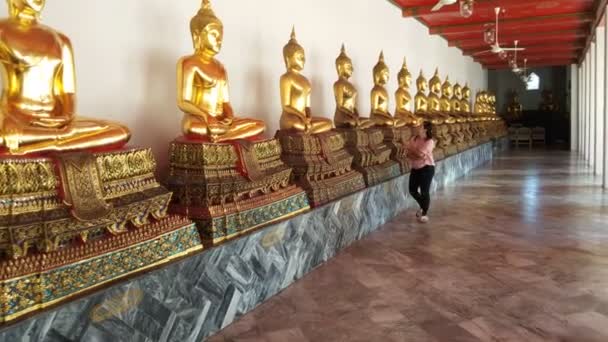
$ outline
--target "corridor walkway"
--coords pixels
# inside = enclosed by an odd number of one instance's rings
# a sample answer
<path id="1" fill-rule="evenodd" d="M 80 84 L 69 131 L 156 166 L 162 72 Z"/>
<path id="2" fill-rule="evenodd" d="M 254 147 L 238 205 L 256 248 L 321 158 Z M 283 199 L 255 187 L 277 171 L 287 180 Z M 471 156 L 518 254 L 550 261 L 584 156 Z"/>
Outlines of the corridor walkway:
<path id="1" fill-rule="evenodd" d="M 608 196 L 596 184 L 600 179 L 592 177 L 580 160 L 565 152 L 523 152 L 510 153 L 477 170 L 466 178 L 434 195 L 430 223 L 422 226 L 414 221 L 412 212 L 405 212 L 376 232 L 349 247 L 336 257 L 212 338 L 211 341 L 416 341 L 608 341 Z"/>

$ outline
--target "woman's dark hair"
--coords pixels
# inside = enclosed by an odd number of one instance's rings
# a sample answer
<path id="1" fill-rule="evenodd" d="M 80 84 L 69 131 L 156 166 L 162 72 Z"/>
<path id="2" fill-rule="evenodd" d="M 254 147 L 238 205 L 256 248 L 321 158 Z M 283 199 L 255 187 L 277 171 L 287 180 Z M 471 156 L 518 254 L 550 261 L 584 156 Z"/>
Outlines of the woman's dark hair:
<path id="1" fill-rule="evenodd" d="M 431 122 L 427 121 L 425 121 L 423 125 L 423 127 L 426 133 L 426 139 L 428 140 L 433 138 L 433 126 Z"/>

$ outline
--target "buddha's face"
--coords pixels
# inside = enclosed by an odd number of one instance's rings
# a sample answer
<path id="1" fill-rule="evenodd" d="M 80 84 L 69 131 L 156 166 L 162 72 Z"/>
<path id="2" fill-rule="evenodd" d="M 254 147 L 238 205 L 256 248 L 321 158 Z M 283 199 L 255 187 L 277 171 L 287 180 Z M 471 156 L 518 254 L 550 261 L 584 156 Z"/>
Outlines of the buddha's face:
<path id="1" fill-rule="evenodd" d="M 304 50 L 299 48 L 294 50 L 292 54 L 286 56 L 286 62 L 288 69 L 297 71 L 301 71 L 304 69 L 305 61 L 306 61 L 305 56 Z"/>
<path id="2" fill-rule="evenodd" d="M 223 26 L 215 23 L 211 23 L 205 27 L 200 31 L 193 34 L 193 39 L 196 51 L 204 52 L 213 55 L 215 55 L 220 52 L 222 46 L 223 38 Z"/>
<path id="3" fill-rule="evenodd" d="M 470 89 L 469 90 L 468 88 L 463 90 L 463 98 L 466 100 L 470 99 L 470 94 L 471 96 Z"/>
<path id="4" fill-rule="evenodd" d="M 38 16 L 43 9 L 46 1 L 44 0 L 7 0 L 9 7 L 14 14 L 21 13 L 26 13 L 34 16 Z"/>
<path id="5" fill-rule="evenodd" d="M 411 75 L 407 74 L 403 75 L 403 74 L 398 76 L 398 83 L 400 87 L 407 87 L 410 85 L 411 81 Z"/>
<path id="6" fill-rule="evenodd" d="M 417 82 L 417 88 L 419 92 L 426 93 L 428 89 L 428 85 L 426 81 L 427 80 L 419 79 Z"/>
<path id="7" fill-rule="evenodd" d="M 376 84 L 377 85 L 385 86 L 388 81 L 389 77 L 389 71 L 387 68 L 383 68 L 378 72 L 374 74 L 374 80 Z"/>
<path id="8" fill-rule="evenodd" d="M 438 96 L 441 96 L 441 84 L 437 82 L 434 82 L 430 85 L 430 89 L 432 93 Z"/>
<path id="9" fill-rule="evenodd" d="M 451 98 L 453 94 L 451 86 L 445 86 L 442 88 L 443 96 L 447 98 Z"/>
<path id="10" fill-rule="evenodd" d="M 338 72 L 340 77 L 349 78 L 352 76 L 353 72 L 353 66 L 351 62 L 347 62 L 345 61 L 338 65 Z"/>
<path id="11" fill-rule="evenodd" d="M 462 98 L 462 88 L 458 86 L 457 86 L 455 87 L 454 88 L 454 96 L 459 99 Z"/>

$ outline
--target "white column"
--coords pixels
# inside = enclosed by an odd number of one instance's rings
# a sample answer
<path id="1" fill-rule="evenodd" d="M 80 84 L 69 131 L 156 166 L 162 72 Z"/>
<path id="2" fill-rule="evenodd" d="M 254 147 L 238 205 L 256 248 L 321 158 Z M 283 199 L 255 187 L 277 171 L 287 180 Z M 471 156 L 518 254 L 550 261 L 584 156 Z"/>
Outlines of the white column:
<path id="1" fill-rule="evenodd" d="M 593 147 L 594 151 L 593 156 L 593 172 L 597 175 L 601 175 L 604 164 L 603 156 L 604 150 L 604 144 L 601 143 L 604 141 L 604 98 L 603 86 L 604 84 L 604 42 L 603 38 L 605 29 L 599 26 L 596 30 L 595 57 L 594 59 L 595 65 L 593 94 L 595 98 L 595 106 L 593 112 Z"/>
<path id="2" fill-rule="evenodd" d="M 582 81 L 583 87 L 583 105 L 582 118 L 583 122 L 582 129 L 582 147 L 583 159 L 587 159 L 587 139 L 586 141 L 587 133 L 587 123 L 588 125 L 587 119 L 588 107 L 587 109 L 588 101 L 588 69 L 589 65 L 588 54 L 586 54 L 584 60 L 583 83 Z"/>
<path id="3" fill-rule="evenodd" d="M 570 78 L 571 82 L 570 93 L 570 148 L 571 151 L 576 151 L 578 147 L 577 148 L 578 137 L 577 133 L 578 127 L 578 66 L 574 64 L 570 66 L 570 72 L 571 74 Z"/>
<path id="4" fill-rule="evenodd" d="M 605 99 L 608 95 L 608 29 L 604 28 L 604 37 L 598 37 L 598 39 L 603 39 L 604 43 L 604 54 L 603 58 L 604 68 L 604 82 L 602 86 L 604 100 L 605 102 L 603 110 L 604 126 L 604 135 L 602 143 L 603 147 L 603 156 L 602 179 L 602 185 L 604 189 L 608 188 L 608 120 L 608 101 Z M 608 18 L 608 13 L 606 11 L 604 21 Z"/>
<path id="5" fill-rule="evenodd" d="M 605 55 L 604 57 L 605 45 L 604 37 L 605 35 L 605 27 L 598 27 L 596 30 L 596 54 L 595 63 L 596 67 L 595 78 L 595 86 L 594 90 L 596 107 L 594 113 L 594 127 L 595 137 L 593 144 L 595 149 L 594 162 L 594 172 L 597 176 L 603 174 L 604 156 L 604 107 L 605 103 L 604 94 Z"/>
<path id="6" fill-rule="evenodd" d="M 591 42 L 589 50 L 588 81 L 587 96 L 588 100 L 587 111 L 587 131 L 586 135 L 587 145 L 587 164 L 591 166 L 592 164 L 592 159 L 593 147 L 591 143 L 591 139 L 593 130 L 593 121 L 592 117 L 594 98 L 593 92 L 593 88 L 594 56 L 594 52 L 595 44 Z"/>
<path id="7" fill-rule="evenodd" d="M 579 104 L 579 113 L 578 117 L 579 121 L 578 130 L 578 147 L 579 155 L 583 156 L 584 143 L 583 145 L 584 137 L 584 102 L 585 104 L 584 97 L 584 83 L 585 77 L 584 79 L 585 64 L 584 59 L 580 65 L 578 72 L 579 80 L 578 84 L 579 86 L 579 98 L 578 102 Z"/>
<path id="8" fill-rule="evenodd" d="M 590 122 L 590 135 L 589 139 L 590 147 L 590 156 L 589 160 L 590 166 L 594 167 L 596 163 L 596 146 L 594 142 L 596 141 L 596 137 L 597 119 L 596 115 L 597 103 L 597 60 L 597 44 L 594 42 L 592 42 L 591 49 L 591 58 L 592 62 L 591 69 L 591 75 L 592 77 L 590 90 L 591 92 Z"/>

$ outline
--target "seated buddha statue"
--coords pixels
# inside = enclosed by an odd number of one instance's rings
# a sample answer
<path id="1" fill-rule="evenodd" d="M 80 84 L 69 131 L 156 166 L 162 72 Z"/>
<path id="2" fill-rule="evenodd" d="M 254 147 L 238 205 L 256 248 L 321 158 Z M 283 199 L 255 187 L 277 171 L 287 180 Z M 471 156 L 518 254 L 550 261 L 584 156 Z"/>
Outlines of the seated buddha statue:
<path id="1" fill-rule="evenodd" d="M 398 88 L 395 93 L 395 99 L 396 103 L 395 116 L 396 118 L 404 120 L 408 126 L 416 126 L 422 124 L 422 119 L 417 117 L 412 113 L 410 104 L 412 99 L 409 91 L 409 87 L 411 82 L 411 75 L 407 67 L 405 58 L 402 67 L 397 76 L 398 84 Z"/>
<path id="2" fill-rule="evenodd" d="M 299 72 L 303 70 L 305 63 L 305 52 L 301 45 L 300 46 L 296 39 L 295 29 L 292 29 L 291 37 L 288 43 L 283 47 L 283 54 L 287 72 L 282 75 L 280 79 L 280 93 L 282 109 L 282 114 L 280 120 L 280 129 L 301 132 L 308 134 L 314 134 L 326 132 L 332 129 L 333 125 L 330 119 L 315 117 L 311 117 L 310 102 L 312 89 L 309 80 Z"/>
<path id="3" fill-rule="evenodd" d="M 389 96 L 385 87 L 389 78 L 389 70 L 384 61 L 384 56 L 381 51 L 377 64 L 373 67 L 373 74 L 374 86 L 371 91 L 371 112 L 370 117 L 375 124 L 379 126 L 397 127 L 397 128 L 405 126 L 406 122 L 402 119 L 395 118 L 388 112 L 389 100 Z"/>
<path id="4" fill-rule="evenodd" d="M 438 72 L 437 68 L 433 77 L 429 81 L 430 94 L 428 95 L 429 111 L 433 113 L 437 113 L 441 112 L 441 90 L 442 84 Z"/>
<path id="5" fill-rule="evenodd" d="M 451 105 L 451 99 L 453 95 L 453 89 L 451 84 L 449 80 L 449 76 L 446 76 L 446 78 L 442 85 L 441 90 L 441 96 L 439 100 L 440 104 L 440 109 L 442 113 L 451 113 L 452 110 Z"/>
<path id="6" fill-rule="evenodd" d="M 449 81 L 449 77 L 446 75 L 446 79 L 442 85 L 441 90 L 440 105 L 441 113 L 444 115 L 446 123 L 456 123 L 455 115 L 452 115 L 451 101 L 453 94 L 453 87 Z"/>
<path id="7" fill-rule="evenodd" d="M 461 111 L 465 113 L 471 113 L 471 108 L 470 101 L 471 93 L 470 89 L 466 83 L 462 90 L 462 92 Z"/>
<path id="8" fill-rule="evenodd" d="M 227 72 L 221 62 L 214 58 L 220 51 L 223 38 L 223 25 L 219 18 L 215 15 L 208 0 L 204 0 L 201 8 L 191 20 L 190 27 L 195 52 L 191 55 L 182 57 L 177 63 L 177 80 L 178 84 L 177 99 L 178 106 L 184 113 L 182 124 L 182 131 L 187 136 L 207 139 L 214 143 L 238 139 L 242 139 L 258 135 L 264 132 L 265 128 L 264 122 L 260 120 L 235 117 L 229 99 Z"/>
<path id="9" fill-rule="evenodd" d="M 494 116 L 496 116 L 497 112 L 496 107 L 496 97 L 494 93 L 493 92 L 489 92 L 491 93 L 488 93 L 488 104 L 490 113 Z"/>
<path id="10" fill-rule="evenodd" d="M 334 84 L 334 92 L 336 103 L 336 108 L 334 120 L 336 127 L 341 128 L 356 128 L 365 129 L 373 126 L 374 124 L 370 119 L 360 118 L 356 104 L 357 97 L 358 93 L 356 88 L 349 80 L 353 72 L 352 60 L 346 54 L 344 45 L 342 45 L 341 52 L 335 62 L 336 67 L 339 78 Z"/>
<path id="11" fill-rule="evenodd" d="M 438 116 L 434 113 L 430 113 L 430 101 L 429 96 L 427 96 L 428 87 L 428 83 L 421 70 L 416 82 L 417 88 L 417 92 L 414 99 L 415 101 L 415 114 L 420 117 L 426 120 L 430 121 L 434 124 L 438 124 L 443 123 L 443 118 Z M 439 103 L 436 101 L 435 105 Z"/>
<path id="12" fill-rule="evenodd" d="M 478 91 L 476 94 L 474 106 L 474 113 L 479 116 L 485 114 L 486 108 L 485 109 L 485 105 L 483 102 L 483 95 L 481 91 Z"/>
<path id="13" fill-rule="evenodd" d="M 462 103 L 462 87 L 458 84 L 460 83 L 456 83 L 453 87 L 453 95 L 450 100 L 451 110 L 452 108 L 452 113 L 460 114 L 462 111 L 461 105 Z"/>
<path id="14" fill-rule="evenodd" d="M 70 40 L 64 35 L 40 23 L 40 14 L 45 4 L 45 0 L 8 0 L 10 18 L 0 21 L 0 56 L 3 72 L 3 95 L 1 104 L 0 127 L 0 148 L 19 155 L 38 152 L 61 151 L 105 147 L 119 147 L 125 144 L 130 138 L 129 128 L 109 121 L 76 117 L 76 93 L 74 58 Z"/>
<path id="15" fill-rule="evenodd" d="M 510 98 L 509 102 L 507 106 L 507 114 L 509 119 L 511 120 L 516 119 L 514 120 L 521 118 L 523 110 L 523 107 L 519 101 L 519 97 L 517 92 L 513 90 L 510 94 Z"/>

